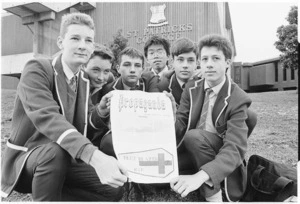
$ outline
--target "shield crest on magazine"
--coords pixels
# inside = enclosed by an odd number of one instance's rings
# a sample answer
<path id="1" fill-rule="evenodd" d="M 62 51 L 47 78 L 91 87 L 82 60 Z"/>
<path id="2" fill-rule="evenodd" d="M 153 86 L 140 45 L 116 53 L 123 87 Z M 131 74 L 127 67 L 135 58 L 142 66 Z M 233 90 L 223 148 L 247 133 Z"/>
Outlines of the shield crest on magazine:
<path id="1" fill-rule="evenodd" d="M 146 176 L 161 178 L 164 178 L 174 171 L 174 156 L 163 148 L 157 148 L 159 149 L 154 149 L 150 150 L 135 152 L 126 153 L 122 154 L 122 153 L 118 155 L 119 159 L 128 167 L 128 171 L 132 173 L 141 175 Z"/>

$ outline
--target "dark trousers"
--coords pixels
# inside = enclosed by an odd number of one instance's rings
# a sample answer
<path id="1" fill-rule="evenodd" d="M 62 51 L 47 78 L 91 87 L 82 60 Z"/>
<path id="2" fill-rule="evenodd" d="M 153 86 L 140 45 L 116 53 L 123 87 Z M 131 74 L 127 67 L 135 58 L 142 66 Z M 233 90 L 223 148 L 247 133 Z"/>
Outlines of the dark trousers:
<path id="1" fill-rule="evenodd" d="M 102 185 L 93 167 L 90 166 L 81 161 L 76 161 L 64 150 L 56 143 L 49 143 L 39 147 L 31 153 L 26 162 L 15 190 L 24 193 L 32 193 L 33 201 L 117 201 L 122 198 L 123 190 L 122 188 L 114 188 L 107 185 Z"/>
<path id="2" fill-rule="evenodd" d="M 188 153 L 193 161 L 194 165 L 195 168 L 199 171 L 203 165 L 215 159 L 215 157 L 219 151 L 223 144 L 223 140 L 216 134 L 208 132 L 204 130 L 197 129 L 193 129 L 188 131 L 184 137 L 184 144 Z M 214 188 L 204 183 L 200 188 L 200 194 L 205 197 L 209 197 L 213 195 L 218 192 L 221 188 Z"/>

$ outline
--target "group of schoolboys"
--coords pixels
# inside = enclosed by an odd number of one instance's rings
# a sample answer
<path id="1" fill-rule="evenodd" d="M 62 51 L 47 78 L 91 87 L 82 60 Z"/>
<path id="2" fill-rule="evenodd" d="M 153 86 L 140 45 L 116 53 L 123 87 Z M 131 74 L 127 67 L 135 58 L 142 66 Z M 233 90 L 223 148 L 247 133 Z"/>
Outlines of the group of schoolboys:
<path id="1" fill-rule="evenodd" d="M 256 124 L 256 114 L 248 110 L 252 100 L 225 74 L 231 65 L 233 49 L 229 41 L 220 35 L 209 35 L 202 38 L 198 45 L 186 38 L 177 39 L 172 45 L 170 54 L 170 44 L 166 39 L 156 36 L 151 37 L 144 46 L 144 54 L 132 47 L 128 47 L 121 51 L 117 59 L 115 59 L 111 51 L 105 46 L 94 46 L 94 24 L 89 15 L 78 13 L 63 15 L 58 44 L 63 53 L 52 60 L 35 59 L 28 62 L 25 67 L 17 89 L 17 95 L 13 118 L 13 128 L 2 159 L 2 196 L 6 197 L 14 190 L 25 193 L 31 193 L 34 201 L 116 201 L 121 199 L 123 194 L 123 186 L 127 181 L 127 170 L 116 160 L 109 125 L 110 100 L 113 94 L 111 90 L 138 90 L 148 92 L 164 92 L 170 98 L 176 115 L 175 129 L 178 152 L 180 176 L 170 181 L 170 187 L 183 197 L 198 189 L 206 201 L 239 200 L 245 190 L 246 182 L 245 154 L 247 150 L 247 139 Z M 110 73 L 113 60 L 117 60 L 117 69 L 120 77 L 116 78 Z M 199 59 L 202 77 L 195 75 Z M 167 65 L 171 53 L 173 70 L 170 70 Z M 145 70 L 145 57 L 151 69 Z M 77 86 L 73 90 L 73 80 Z M 222 188 L 226 196 L 222 197 Z"/>

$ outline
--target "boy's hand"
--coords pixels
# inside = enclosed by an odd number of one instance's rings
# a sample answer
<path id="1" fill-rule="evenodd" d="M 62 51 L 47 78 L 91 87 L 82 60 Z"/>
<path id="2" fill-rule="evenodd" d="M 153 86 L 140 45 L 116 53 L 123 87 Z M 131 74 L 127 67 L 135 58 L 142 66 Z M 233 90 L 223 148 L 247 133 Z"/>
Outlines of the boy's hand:
<path id="1" fill-rule="evenodd" d="M 174 121 L 176 121 L 176 111 L 177 111 L 175 99 L 172 94 L 167 92 L 168 91 L 163 91 L 164 94 L 169 98 L 170 98 L 172 104 L 172 108 L 174 117 Z"/>
<path id="2" fill-rule="evenodd" d="M 162 77 L 166 77 L 166 78 L 170 79 L 173 74 L 175 73 L 175 69 L 174 68 L 169 70 L 168 71 L 163 73 Z"/>
<path id="3" fill-rule="evenodd" d="M 110 107 L 111 97 L 113 96 L 113 92 L 110 92 L 108 93 L 102 97 L 102 98 L 100 102 L 97 107 L 99 112 L 102 117 L 107 117 L 110 111 Z"/>
<path id="4" fill-rule="evenodd" d="M 200 69 L 196 69 L 195 71 L 194 69 L 193 76 L 192 74 L 191 79 L 197 79 L 202 78 L 202 70 Z"/>
<path id="5" fill-rule="evenodd" d="M 197 173 L 193 175 L 182 175 L 171 180 L 170 185 L 171 187 L 176 193 L 181 194 L 181 197 L 185 197 L 191 192 L 196 190 L 205 182 L 209 180 L 209 175 L 205 172 L 202 170 Z"/>
<path id="6" fill-rule="evenodd" d="M 121 165 L 114 157 L 110 156 L 107 155 L 98 150 L 96 150 L 93 154 L 91 159 L 90 164 L 95 170 L 102 184 L 106 184 L 116 188 L 124 185 L 124 183 L 128 181 L 127 180 L 128 174 L 126 168 Z"/>

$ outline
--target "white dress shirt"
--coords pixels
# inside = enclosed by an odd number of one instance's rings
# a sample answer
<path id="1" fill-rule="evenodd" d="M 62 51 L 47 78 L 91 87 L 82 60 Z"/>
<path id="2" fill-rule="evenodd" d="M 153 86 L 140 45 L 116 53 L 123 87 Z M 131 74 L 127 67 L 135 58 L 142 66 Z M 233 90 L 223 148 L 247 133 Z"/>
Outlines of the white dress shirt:
<path id="1" fill-rule="evenodd" d="M 221 83 L 216 86 L 212 87 L 209 87 L 206 80 L 205 79 L 204 86 L 204 90 L 208 89 L 207 88 L 211 88 L 212 90 L 212 91 L 209 96 L 209 104 L 207 116 L 205 124 L 205 130 L 206 130 L 213 133 L 217 133 L 217 132 L 213 123 L 212 118 L 212 112 L 215 102 L 217 98 L 218 94 L 220 91 L 225 82 L 226 78 L 224 78 L 224 79 Z"/>

